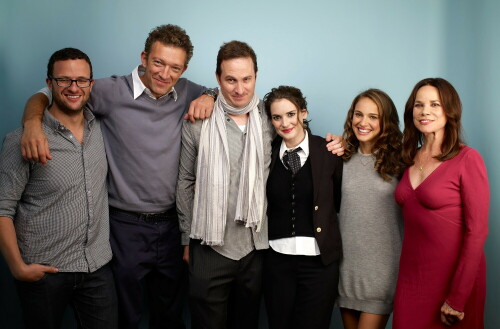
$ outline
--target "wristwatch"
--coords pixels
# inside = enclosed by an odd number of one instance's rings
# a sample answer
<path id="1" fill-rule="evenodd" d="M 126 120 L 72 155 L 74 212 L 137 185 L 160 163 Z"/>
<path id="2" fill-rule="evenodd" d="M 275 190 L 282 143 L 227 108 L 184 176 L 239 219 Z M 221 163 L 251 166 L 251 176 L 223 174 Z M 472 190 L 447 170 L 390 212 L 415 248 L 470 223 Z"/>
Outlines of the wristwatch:
<path id="1" fill-rule="evenodd" d="M 217 89 L 207 89 L 201 94 L 206 95 L 207 95 L 214 98 L 214 101 L 218 100 L 217 99 L 218 94 Z"/>

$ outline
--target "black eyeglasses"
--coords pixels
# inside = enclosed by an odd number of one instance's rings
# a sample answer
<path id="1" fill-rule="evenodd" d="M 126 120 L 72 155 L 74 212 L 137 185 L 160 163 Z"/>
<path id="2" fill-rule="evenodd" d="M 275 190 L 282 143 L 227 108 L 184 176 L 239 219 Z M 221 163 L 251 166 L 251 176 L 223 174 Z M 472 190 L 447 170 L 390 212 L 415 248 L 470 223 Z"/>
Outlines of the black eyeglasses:
<path id="1" fill-rule="evenodd" d="M 78 79 L 59 78 L 55 78 L 51 76 L 47 77 L 52 80 L 56 81 L 56 84 L 60 87 L 69 87 L 71 86 L 74 81 L 79 88 L 85 88 L 90 87 L 91 83 L 92 83 L 93 79 L 80 78 Z"/>

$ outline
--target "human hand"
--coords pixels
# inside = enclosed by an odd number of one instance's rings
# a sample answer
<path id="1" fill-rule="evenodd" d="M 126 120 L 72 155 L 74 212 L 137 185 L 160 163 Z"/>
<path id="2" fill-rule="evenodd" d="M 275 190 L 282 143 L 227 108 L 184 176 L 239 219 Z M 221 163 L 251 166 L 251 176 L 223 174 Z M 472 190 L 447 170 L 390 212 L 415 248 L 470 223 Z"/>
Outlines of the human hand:
<path id="1" fill-rule="evenodd" d="M 38 281 L 44 277 L 48 273 L 58 273 L 58 269 L 52 266 L 43 265 L 39 264 L 30 264 L 28 265 L 23 263 L 19 268 L 15 269 L 12 273 L 15 279 L 20 280 L 18 281 L 33 282 Z"/>
<path id="2" fill-rule="evenodd" d="M 24 123 L 24 128 L 21 140 L 21 150 L 23 158 L 29 161 L 39 162 L 46 166 L 47 160 L 51 160 L 52 158 L 46 136 L 41 127 L 40 121 L 36 121 L 28 121 Z"/>
<path id="3" fill-rule="evenodd" d="M 343 141 L 341 137 L 341 136 L 334 135 L 330 133 L 327 133 L 325 138 L 327 142 L 329 142 L 327 145 L 327 150 L 331 152 L 332 154 L 336 155 L 341 156 L 344 154 L 344 150 Z"/>
<path id="4" fill-rule="evenodd" d="M 464 312 L 460 312 L 456 310 L 455 310 L 445 302 L 444 302 L 441 308 L 441 320 L 445 326 L 451 326 L 457 322 L 463 320 L 464 316 Z"/>
<path id="5" fill-rule="evenodd" d="M 189 264 L 189 245 L 185 245 L 184 248 L 183 257 L 183 261 L 187 264 Z"/>
<path id="6" fill-rule="evenodd" d="M 210 117 L 212 113 L 215 101 L 213 97 L 208 95 L 204 94 L 199 97 L 191 102 L 188 112 L 184 117 L 184 120 L 188 120 L 194 123 L 197 120 L 202 120 Z"/>

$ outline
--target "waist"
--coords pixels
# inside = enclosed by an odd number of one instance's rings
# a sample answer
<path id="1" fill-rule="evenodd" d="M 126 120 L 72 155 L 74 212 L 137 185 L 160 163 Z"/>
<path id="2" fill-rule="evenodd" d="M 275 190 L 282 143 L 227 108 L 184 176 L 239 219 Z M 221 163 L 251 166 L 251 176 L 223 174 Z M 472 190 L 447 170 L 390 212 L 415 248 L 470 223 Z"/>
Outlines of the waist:
<path id="1" fill-rule="evenodd" d="M 139 220 L 146 222 L 151 223 L 162 221 L 177 220 L 178 218 L 176 208 L 175 206 L 166 211 L 162 212 L 154 213 L 144 213 L 129 211 L 110 206 L 109 205 L 110 211 L 124 214 L 135 217 Z"/>

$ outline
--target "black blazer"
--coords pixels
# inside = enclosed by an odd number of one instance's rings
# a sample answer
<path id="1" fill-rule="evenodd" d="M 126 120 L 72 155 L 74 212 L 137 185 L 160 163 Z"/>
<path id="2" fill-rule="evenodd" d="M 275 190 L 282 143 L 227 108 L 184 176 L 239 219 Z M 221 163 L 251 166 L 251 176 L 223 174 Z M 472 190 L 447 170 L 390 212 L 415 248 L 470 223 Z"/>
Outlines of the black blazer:
<path id="1" fill-rule="evenodd" d="M 313 224 L 314 234 L 319 247 L 323 264 L 327 265 L 339 259 L 341 252 L 341 238 L 338 223 L 337 214 L 340 210 L 343 161 L 341 157 L 332 154 L 326 148 L 327 143 L 324 138 L 309 134 L 309 158 L 312 170 L 313 188 L 313 209 L 311 209 L 313 216 Z M 279 136 L 273 140 L 272 147 L 272 158 L 270 168 L 271 172 L 273 169 L 276 161 L 280 161 L 279 154 L 282 138 Z"/>

